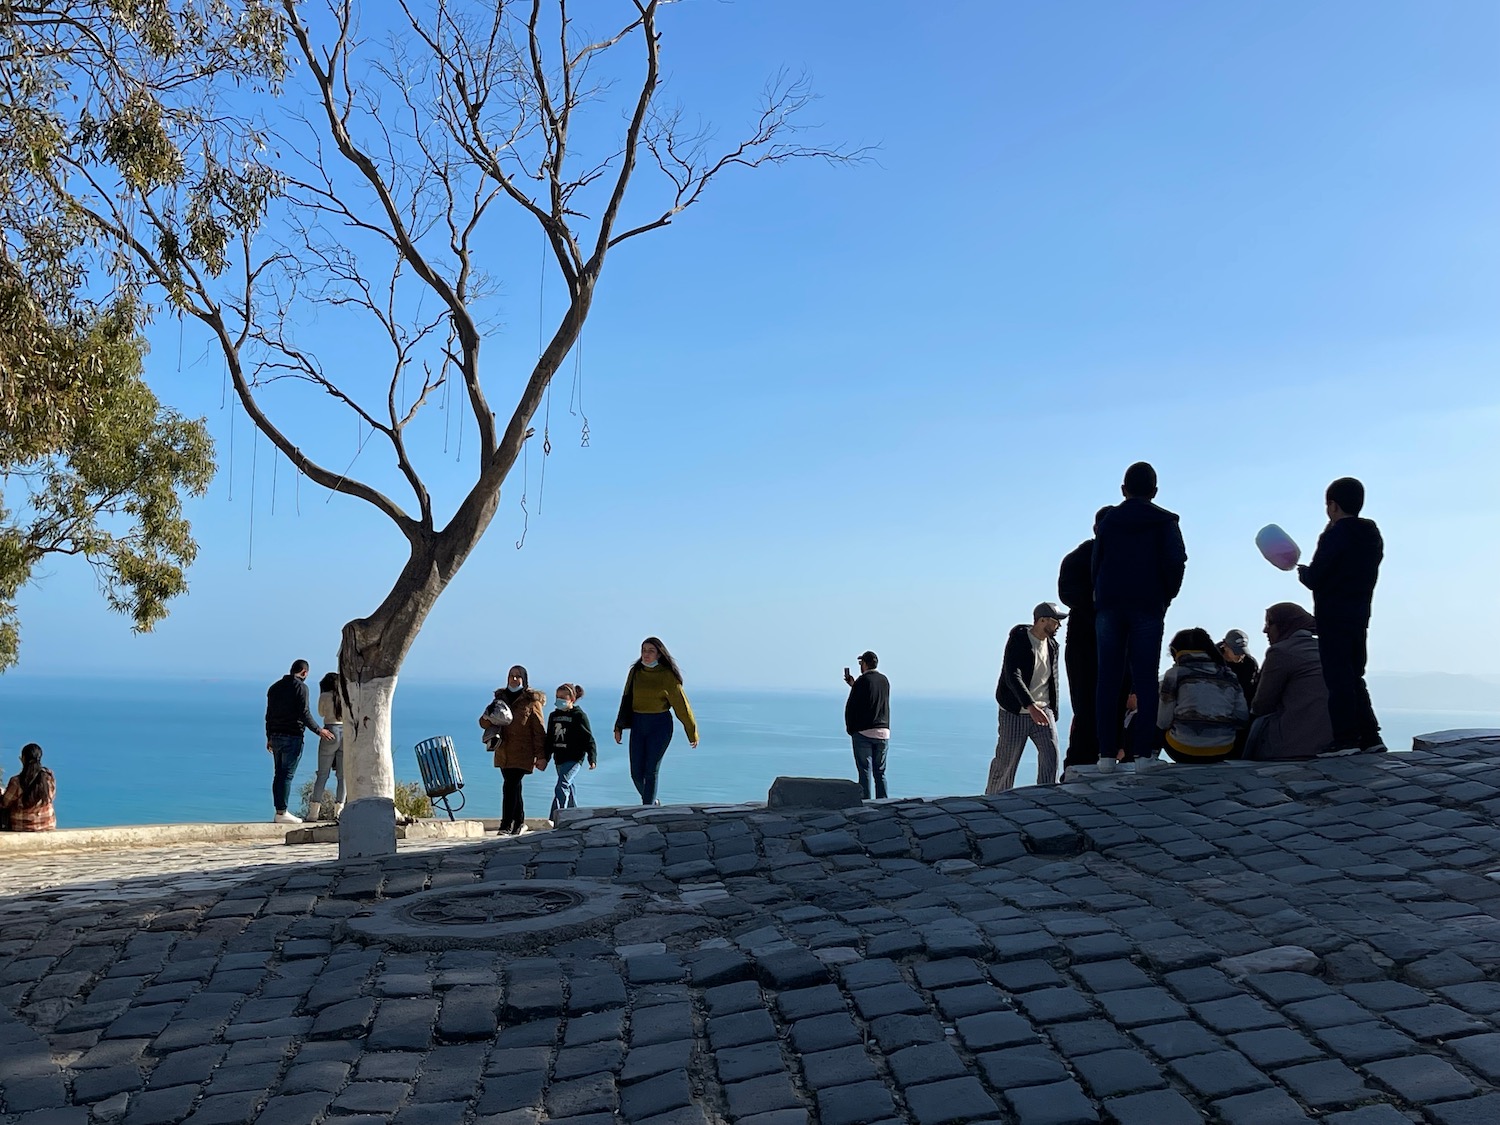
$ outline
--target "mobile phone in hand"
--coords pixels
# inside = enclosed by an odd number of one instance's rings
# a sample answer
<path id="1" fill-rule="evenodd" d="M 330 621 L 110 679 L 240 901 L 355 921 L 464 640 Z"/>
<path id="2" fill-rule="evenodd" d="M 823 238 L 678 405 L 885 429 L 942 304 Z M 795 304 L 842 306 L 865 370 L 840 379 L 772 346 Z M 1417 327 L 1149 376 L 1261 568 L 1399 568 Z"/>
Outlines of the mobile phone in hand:
<path id="1" fill-rule="evenodd" d="M 846 678 L 850 677 L 851 671 L 849 667 L 845 666 L 843 670 L 843 673 Z"/>

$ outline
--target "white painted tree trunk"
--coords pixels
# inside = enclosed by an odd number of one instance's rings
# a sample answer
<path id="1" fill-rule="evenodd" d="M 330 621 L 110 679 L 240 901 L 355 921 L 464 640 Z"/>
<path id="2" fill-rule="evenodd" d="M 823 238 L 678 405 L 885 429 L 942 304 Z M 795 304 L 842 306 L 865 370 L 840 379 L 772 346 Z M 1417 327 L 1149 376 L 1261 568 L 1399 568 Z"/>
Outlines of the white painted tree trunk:
<path id="1" fill-rule="evenodd" d="M 392 704 L 397 679 L 396 675 L 346 683 L 349 696 L 345 727 L 344 764 L 348 800 L 340 817 L 340 859 L 389 855 L 395 852 L 394 770 L 391 737 Z"/>

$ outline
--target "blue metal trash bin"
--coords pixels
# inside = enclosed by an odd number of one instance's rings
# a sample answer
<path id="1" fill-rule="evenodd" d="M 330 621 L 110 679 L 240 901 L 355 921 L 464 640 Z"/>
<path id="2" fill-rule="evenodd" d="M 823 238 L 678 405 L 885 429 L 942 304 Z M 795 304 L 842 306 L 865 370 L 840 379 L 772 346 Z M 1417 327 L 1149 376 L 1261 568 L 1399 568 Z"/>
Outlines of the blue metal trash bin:
<path id="1" fill-rule="evenodd" d="M 464 784 L 461 769 L 452 738 L 445 735 L 423 740 L 416 745 L 415 752 L 424 787 L 428 797 L 454 820 L 455 812 L 463 808 L 465 801 L 462 791 Z M 450 804 L 450 796 L 458 794 L 457 806 Z"/>

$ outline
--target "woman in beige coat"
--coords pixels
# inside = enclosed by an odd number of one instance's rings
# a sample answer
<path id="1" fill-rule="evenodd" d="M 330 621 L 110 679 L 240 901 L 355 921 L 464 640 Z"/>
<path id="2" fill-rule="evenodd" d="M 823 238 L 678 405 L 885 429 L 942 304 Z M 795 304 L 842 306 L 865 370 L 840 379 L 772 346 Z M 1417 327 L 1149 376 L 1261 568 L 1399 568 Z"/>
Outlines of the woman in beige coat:
<path id="1" fill-rule="evenodd" d="M 1243 756 L 1248 760 L 1287 760 L 1312 758 L 1332 746 L 1333 732 L 1327 706 L 1327 689 L 1323 678 L 1314 617 L 1296 603 L 1278 603 L 1267 609 L 1264 632 L 1270 642 L 1258 678 L 1251 710 L 1254 718 Z"/>
<path id="2" fill-rule="evenodd" d="M 492 711 L 487 709 L 479 724 L 486 729 L 486 742 L 493 748 L 493 763 L 502 773 L 501 835 L 519 835 L 526 832 L 522 787 L 524 778 L 535 769 L 545 766 L 545 739 L 544 692 L 530 689 L 528 671 L 518 664 L 509 669 L 506 687 L 495 692 L 495 702 L 505 702 L 511 713 L 511 721 L 505 726 L 494 726 L 487 720 Z"/>

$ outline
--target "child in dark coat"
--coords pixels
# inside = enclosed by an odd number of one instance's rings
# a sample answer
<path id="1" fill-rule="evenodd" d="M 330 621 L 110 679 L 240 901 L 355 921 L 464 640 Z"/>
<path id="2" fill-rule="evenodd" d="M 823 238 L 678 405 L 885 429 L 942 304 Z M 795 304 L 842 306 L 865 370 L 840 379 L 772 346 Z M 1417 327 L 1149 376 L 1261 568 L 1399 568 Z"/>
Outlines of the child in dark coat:
<path id="1" fill-rule="evenodd" d="M 597 746 L 587 715 L 577 704 L 585 692 L 579 684 L 565 683 L 556 688 L 555 707 L 547 721 L 547 733 L 544 753 L 555 763 L 557 778 L 550 816 L 555 821 L 560 809 L 577 807 L 574 780 L 586 759 L 590 770 L 597 768 Z"/>

